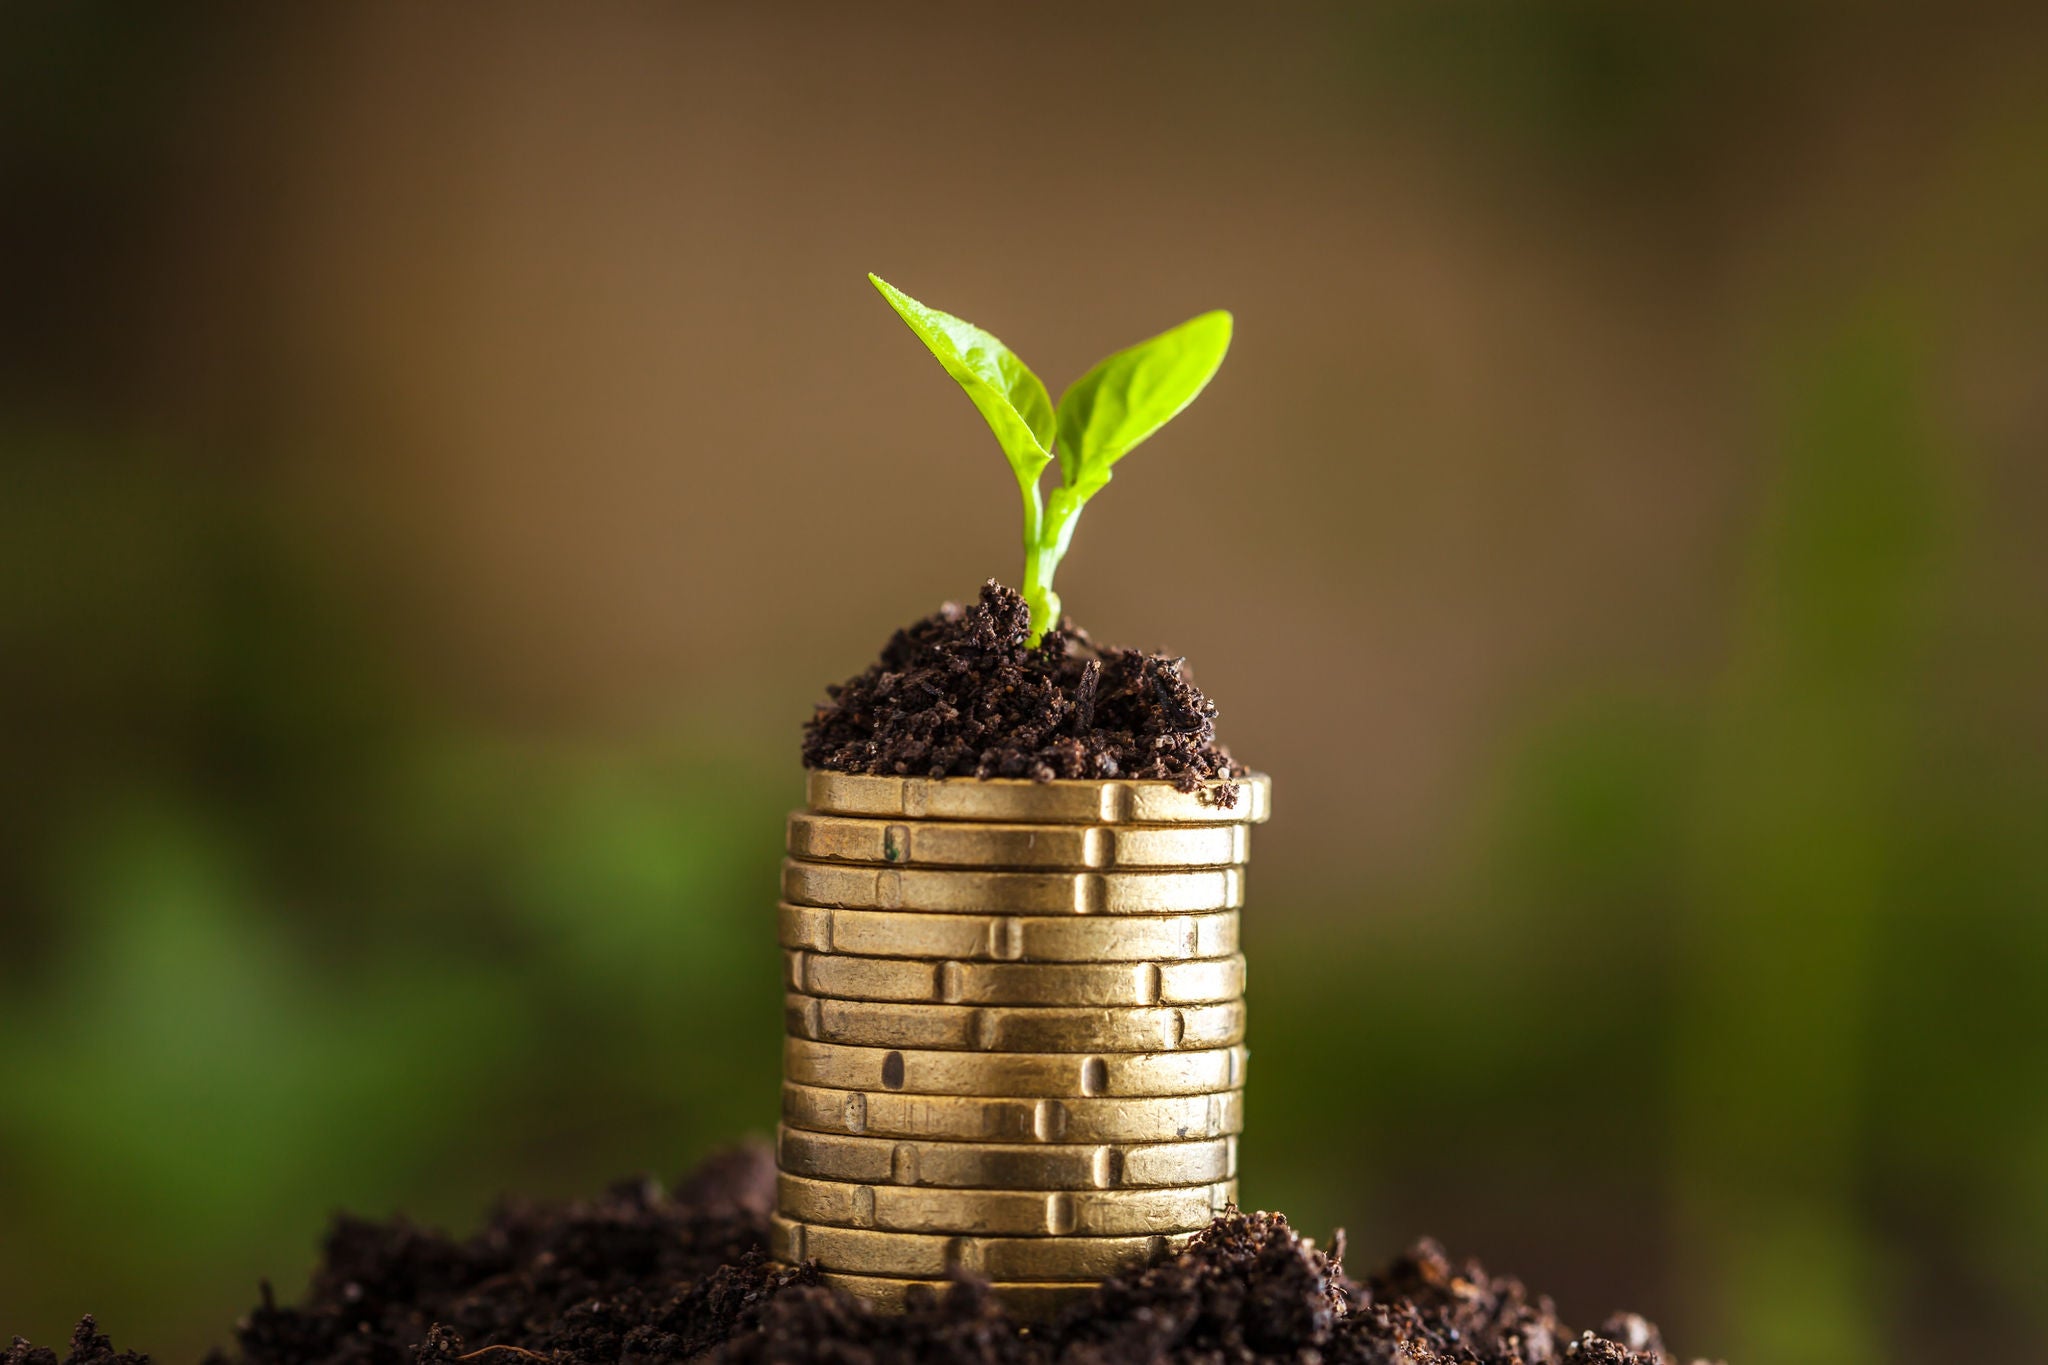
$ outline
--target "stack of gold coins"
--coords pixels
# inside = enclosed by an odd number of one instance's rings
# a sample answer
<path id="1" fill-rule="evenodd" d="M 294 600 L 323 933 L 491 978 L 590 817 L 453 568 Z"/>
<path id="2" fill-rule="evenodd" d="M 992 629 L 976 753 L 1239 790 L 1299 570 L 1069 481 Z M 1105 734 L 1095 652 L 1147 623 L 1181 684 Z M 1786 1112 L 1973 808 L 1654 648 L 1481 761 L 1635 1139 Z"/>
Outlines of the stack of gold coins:
<path id="1" fill-rule="evenodd" d="M 814 1260 L 828 1279 L 881 1306 L 900 1306 L 913 1285 L 940 1284 L 956 1268 L 985 1277 L 1015 1314 L 1042 1318 L 1105 1277 L 1177 1247 L 1233 1201 L 1246 1053 L 1239 919 L 1250 824 L 1267 818 L 1270 786 L 1262 775 L 1181 793 L 1170 782 L 917 779 L 812 772 L 806 810 L 790 816 L 779 931 L 787 962 L 787 1029 L 774 1255 L 787 1263 Z"/>

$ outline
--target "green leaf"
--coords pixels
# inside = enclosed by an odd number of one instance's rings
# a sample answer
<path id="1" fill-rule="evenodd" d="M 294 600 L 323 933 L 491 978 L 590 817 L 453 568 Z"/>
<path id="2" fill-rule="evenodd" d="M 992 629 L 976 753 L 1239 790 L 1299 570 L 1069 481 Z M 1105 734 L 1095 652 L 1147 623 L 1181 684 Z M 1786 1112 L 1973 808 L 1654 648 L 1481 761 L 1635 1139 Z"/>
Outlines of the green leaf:
<path id="1" fill-rule="evenodd" d="M 1086 497 L 1108 481 L 1112 465 L 1184 409 L 1206 386 L 1222 362 L 1232 335 L 1232 315 L 1221 310 L 1205 313 L 1158 336 L 1110 356 L 1069 387 L 1057 409 L 1058 451 L 1065 482 Z"/>
<path id="2" fill-rule="evenodd" d="M 964 320 L 920 303 L 870 272 L 869 280 L 964 390 L 991 427 L 1021 481 L 1035 481 L 1050 458 L 1057 419 L 1048 391 L 1033 372 L 996 337 Z"/>

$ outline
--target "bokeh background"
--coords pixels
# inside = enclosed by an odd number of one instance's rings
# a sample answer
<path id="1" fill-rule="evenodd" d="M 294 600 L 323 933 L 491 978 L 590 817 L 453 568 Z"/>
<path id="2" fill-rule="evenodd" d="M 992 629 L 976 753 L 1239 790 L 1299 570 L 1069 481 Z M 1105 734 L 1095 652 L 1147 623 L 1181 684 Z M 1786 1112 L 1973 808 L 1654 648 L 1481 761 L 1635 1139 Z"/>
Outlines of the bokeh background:
<path id="1" fill-rule="evenodd" d="M 1573 1322 L 1638 1307 L 1688 1351 L 1756 1363 L 2031 1358 L 2048 1309 L 2048 13 L 2036 7 L 1561 4 L 884 7 L 7 5 L 0 22 L 0 1331 L 59 1341 L 77 1312 L 173 1362 L 221 1341 L 264 1277 L 294 1294 L 337 1207 L 470 1227 L 501 1191 L 567 1197 L 637 1169 L 669 1173 L 773 1121 L 780 1011 L 771 920 L 782 812 L 798 799 L 797 728 L 825 682 L 857 670 L 892 628 L 1017 567 L 1011 476 L 977 417 L 863 281 L 868 268 L 996 330 L 1058 387 L 1106 351 L 1215 305 L 1236 310 L 1237 347 L 1212 390 L 1092 505 L 1059 586 L 1098 637 L 1187 653 L 1238 754 L 1275 775 L 1277 819 L 1258 834 L 1249 922 L 1255 1050 L 1244 1194 L 1319 1234 L 1341 1224 L 1362 1267 L 1426 1232 L 1551 1291 Z"/>

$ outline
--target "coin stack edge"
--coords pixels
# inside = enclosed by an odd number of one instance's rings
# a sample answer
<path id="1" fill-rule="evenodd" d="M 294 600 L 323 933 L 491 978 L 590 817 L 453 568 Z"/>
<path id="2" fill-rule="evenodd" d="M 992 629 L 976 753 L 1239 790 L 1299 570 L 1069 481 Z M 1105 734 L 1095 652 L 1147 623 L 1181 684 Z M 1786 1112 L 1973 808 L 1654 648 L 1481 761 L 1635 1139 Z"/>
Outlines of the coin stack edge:
<path id="1" fill-rule="evenodd" d="M 1249 825 L 1267 818 L 1270 785 L 1258 774 L 1233 782 L 1235 803 L 1224 807 L 1214 785 L 1184 793 L 1168 782 L 917 779 L 811 772 L 805 809 L 791 815 L 779 923 L 789 1004 L 772 1257 L 787 1264 L 815 1261 L 824 1278 L 888 1311 L 960 1271 L 982 1276 L 1017 1317 L 1042 1319 L 1110 1275 L 1176 1250 L 1236 1199 L 1236 1146 L 1246 1065 L 1238 920 Z"/>

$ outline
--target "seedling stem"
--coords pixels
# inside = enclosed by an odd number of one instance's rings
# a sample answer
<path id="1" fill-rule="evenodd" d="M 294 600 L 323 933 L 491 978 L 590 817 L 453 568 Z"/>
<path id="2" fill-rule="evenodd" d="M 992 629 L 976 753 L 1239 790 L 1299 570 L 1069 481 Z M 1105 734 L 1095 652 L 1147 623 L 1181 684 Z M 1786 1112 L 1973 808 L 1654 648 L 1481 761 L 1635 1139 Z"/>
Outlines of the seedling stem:
<path id="1" fill-rule="evenodd" d="M 1023 499 L 1025 557 L 1022 593 L 1030 609 L 1030 643 L 1035 646 L 1061 620 L 1061 601 L 1051 584 L 1085 505 L 1110 479 L 1113 465 L 1187 406 L 1211 380 L 1228 349 L 1233 323 L 1228 312 L 1213 311 L 1105 359 L 1067 389 L 1055 408 L 1042 381 L 997 338 L 962 319 L 923 305 L 870 273 L 872 283 L 972 400 L 997 438 L 1015 472 Z M 1048 497 L 1041 495 L 1040 477 L 1057 452 L 1061 478 Z"/>

